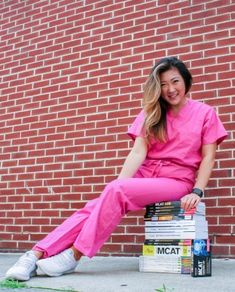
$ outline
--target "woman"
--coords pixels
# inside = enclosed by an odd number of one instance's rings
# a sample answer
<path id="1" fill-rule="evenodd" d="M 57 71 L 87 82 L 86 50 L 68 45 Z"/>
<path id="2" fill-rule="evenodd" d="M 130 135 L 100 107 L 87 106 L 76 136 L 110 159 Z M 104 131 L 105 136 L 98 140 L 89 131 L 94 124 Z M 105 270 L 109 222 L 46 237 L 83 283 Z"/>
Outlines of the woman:
<path id="1" fill-rule="evenodd" d="M 144 107 L 133 123 L 128 132 L 134 141 L 133 147 L 126 159 L 118 178 L 107 185 L 100 197 L 87 203 L 84 208 L 76 212 L 47 236 L 35 245 L 32 250 L 24 254 L 13 267 L 7 271 L 6 277 L 21 280 L 28 280 L 35 271 L 39 275 L 57 276 L 74 271 L 78 260 L 84 255 L 91 257 L 95 255 L 127 212 L 142 209 L 147 205 L 155 202 L 175 200 L 181 200 L 183 209 L 188 210 L 196 206 L 200 201 L 210 176 L 214 164 L 216 148 L 227 135 L 226 131 L 212 108 L 200 102 L 191 100 L 186 97 L 192 83 L 192 77 L 184 63 L 174 57 L 169 57 L 161 60 L 155 65 L 145 85 L 144 92 Z"/>

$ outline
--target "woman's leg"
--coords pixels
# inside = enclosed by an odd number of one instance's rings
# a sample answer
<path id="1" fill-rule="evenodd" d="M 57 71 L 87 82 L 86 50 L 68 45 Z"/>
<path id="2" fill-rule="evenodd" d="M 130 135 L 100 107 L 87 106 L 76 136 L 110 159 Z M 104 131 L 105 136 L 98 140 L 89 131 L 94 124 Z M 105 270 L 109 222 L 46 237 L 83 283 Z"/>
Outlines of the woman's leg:
<path id="1" fill-rule="evenodd" d="M 92 211 L 96 205 L 99 199 L 98 198 L 88 202 L 83 208 L 79 210 L 74 213 L 69 217 L 61 224 L 52 231 L 43 239 L 36 244 L 33 248 L 34 252 L 43 252 L 43 258 L 50 257 L 59 253 L 72 246 L 79 233 L 83 227 L 85 222 L 89 217 Z"/>
<path id="2" fill-rule="evenodd" d="M 119 223 L 124 215 L 128 212 L 142 209 L 147 205 L 155 202 L 175 200 L 179 200 L 181 197 L 189 192 L 188 186 L 184 183 L 175 179 L 163 178 L 129 178 L 127 179 L 117 179 L 107 185 L 96 204 L 89 217 L 88 217 L 81 230 L 74 242 L 74 247 L 86 256 L 90 257 L 94 256 L 104 243 L 110 236 L 112 232 Z"/>

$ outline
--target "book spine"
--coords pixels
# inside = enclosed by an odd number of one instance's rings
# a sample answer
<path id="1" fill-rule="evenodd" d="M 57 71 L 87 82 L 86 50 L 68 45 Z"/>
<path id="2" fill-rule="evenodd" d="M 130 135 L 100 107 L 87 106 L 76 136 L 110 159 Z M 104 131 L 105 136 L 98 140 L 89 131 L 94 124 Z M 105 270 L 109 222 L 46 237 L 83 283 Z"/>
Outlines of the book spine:
<path id="1" fill-rule="evenodd" d="M 154 257 L 150 256 L 140 256 L 139 259 L 139 270 L 142 272 L 160 272 L 177 273 L 181 273 L 190 274 L 191 264 L 191 262 L 190 257 L 186 258 L 180 258 L 180 257 L 169 260 L 166 260 L 165 257 L 161 258 Z"/>
<path id="2" fill-rule="evenodd" d="M 205 212 L 198 212 L 192 209 L 188 211 L 182 210 L 173 210 L 175 209 L 170 210 L 164 209 L 166 210 L 150 210 L 145 213 L 144 217 L 150 217 L 154 216 L 171 215 L 179 216 L 188 215 L 198 215 L 205 216 Z"/>
<path id="3" fill-rule="evenodd" d="M 162 215 L 150 217 L 146 216 L 146 218 L 144 218 L 144 221 L 164 221 L 179 220 L 177 221 L 184 220 L 201 220 L 198 218 L 199 216 L 195 217 L 197 216 L 191 215 L 185 215 L 181 214 L 183 215 Z M 203 220 L 203 216 L 201 216 L 199 217 L 202 217 Z"/>
<path id="4" fill-rule="evenodd" d="M 177 212 L 182 211 L 183 211 L 183 209 L 179 207 L 146 207 L 146 211 L 149 212 L 154 212 L 169 211 L 167 212 L 174 211 L 179 211 Z"/>
<path id="5" fill-rule="evenodd" d="M 157 221 L 146 221 L 145 223 L 145 227 L 171 227 L 171 226 L 175 228 L 176 227 L 193 226 L 195 226 L 206 227 L 208 223 L 207 224 L 207 220 L 204 220 L 199 223 L 197 221 L 193 220 L 181 220 L 183 221 L 175 220 L 171 220 L 169 221 L 165 221 L 161 222 Z"/>
<path id="6" fill-rule="evenodd" d="M 191 246 L 183 246 L 171 245 L 167 246 L 163 245 L 156 246 L 150 245 L 143 245 L 143 255 L 146 256 L 153 256 L 160 257 L 164 256 L 169 258 L 178 257 L 190 257 L 191 255 Z"/>
<path id="7" fill-rule="evenodd" d="M 144 244 L 145 245 L 165 245 L 163 246 L 170 245 L 175 245 L 173 246 L 182 245 L 190 245 L 191 247 L 192 243 L 192 240 L 188 239 L 179 239 L 169 240 L 163 239 L 159 240 L 155 239 L 145 239 Z"/>
<path id="8" fill-rule="evenodd" d="M 162 233 L 146 233 L 145 235 L 145 239 L 179 239 L 177 238 L 186 239 L 195 239 L 204 238 L 208 238 L 208 232 L 204 232 L 197 235 L 195 232 L 180 232 L 172 234 Z"/>
<path id="9" fill-rule="evenodd" d="M 181 201 L 166 201 L 164 202 L 157 202 L 153 204 L 147 205 L 150 206 L 162 207 L 165 206 L 173 206 L 180 207 L 181 205 Z"/>
<path id="10" fill-rule="evenodd" d="M 197 229 L 193 226 L 188 226 L 190 227 L 166 227 L 168 228 L 162 227 L 149 227 L 145 228 L 145 232 L 148 233 L 163 233 L 172 234 L 182 232 L 196 232 Z"/>
<path id="11" fill-rule="evenodd" d="M 146 211 L 146 215 L 148 216 L 152 214 L 173 214 L 171 215 L 179 214 L 183 214 L 186 212 L 182 209 L 164 209 L 160 208 L 162 209 L 147 209 Z M 189 212 L 188 210 L 187 212 Z"/>

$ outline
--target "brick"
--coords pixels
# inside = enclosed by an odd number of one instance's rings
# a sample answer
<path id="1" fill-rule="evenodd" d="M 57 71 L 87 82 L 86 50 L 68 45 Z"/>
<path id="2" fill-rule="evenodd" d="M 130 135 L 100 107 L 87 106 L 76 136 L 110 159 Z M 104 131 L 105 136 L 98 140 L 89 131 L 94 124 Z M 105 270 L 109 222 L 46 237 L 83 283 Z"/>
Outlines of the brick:
<path id="1" fill-rule="evenodd" d="M 103 152 L 99 152 L 95 154 L 95 158 L 98 159 L 106 159 L 116 157 L 116 151 L 107 151 Z"/>
<path id="2" fill-rule="evenodd" d="M 5 241 L 3 242 L 4 243 L 0 242 L 0 248 L 4 250 L 5 249 L 7 250 L 12 249 L 16 249 L 17 247 L 17 246 L 16 242 L 10 241 Z"/>
<path id="3" fill-rule="evenodd" d="M 234 94 L 234 90 L 233 92 L 232 88 L 224 88 L 226 89 L 221 90 L 223 89 L 219 90 L 219 95 L 222 96 L 233 96 Z M 222 109 L 219 111 L 223 112 L 226 112 L 227 109 Z"/>
<path id="4" fill-rule="evenodd" d="M 119 243 L 126 242 L 133 243 L 135 240 L 135 236 L 133 235 L 112 235 L 111 238 L 111 242 L 114 243 Z"/>
<path id="5" fill-rule="evenodd" d="M 104 176 L 110 175 L 114 175 L 115 173 L 114 174 L 114 169 L 110 168 L 112 169 L 108 168 L 98 168 L 100 169 L 95 169 L 94 174 L 94 175 L 98 175 L 98 176 L 102 175 L 102 176 L 106 175 Z"/>
<path id="6" fill-rule="evenodd" d="M 209 231 L 213 233 L 214 234 L 226 234 L 226 232 L 229 236 L 232 232 L 232 230 L 231 225 L 224 225 L 230 222 L 229 221 L 225 219 L 228 217 L 224 217 L 223 223 L 222 224 L 221 222 L 219 226 L 214 226 L 210 227 L 209 225 Z"/>
<path id="7" fill-rule="evenodd" d="M 206 9 L 210 9 L 213 8 L 218 7 L 218 9 L 222 6 L 230 6 L 229 3 L 230 5 L 230 1 L 228 0 L 223 1 L 221 0 L 216 0 L 218 1 L 214 1 L 211 3 L 207 2 L 209 3 L 206 3 Z"/>
<path id="8" fill-rule="evenodd" d="M 219 14 L 216 16 L 205 19 L 205 25 L 214 24 L 216 24 L 218 30 L 225 29 L 223 28 L 228 28 L 228 22 L 230 19 L 229 14 Z M 225 25 L 222 23 L 226 22 Z"/>
<path id="9" fill-rule="evenodd" d="M 231 235 L 226 235 L 228 236 L 223 235 L 225 236 L 218 236 L 216 239 L 216 243 L 221 244 L 227 244 L 229 242 L 230 244 L 234 244 L 235 242 L 235 236 Z"/>
<path id="10" fill-rule="evenodd" d="M 116 252 L 120 252 L 121 248 L 121 245 L 119 244 L 105 244 L 101 249 L 101 251 L 106 252 L 112 252 L 110 253 Z"/>
<path id="11" fill-rule="evenodd" d="M 39 233 L 37 234 L 30 234 L 30 239 L 34 242 L 36 243 L 37 242 L 43 239 L 46 235 L 47 234 Z M 23 248 L 29 250 L 30 250 L 30 245 L 32 249 L 32 243 L 28 244 L 27 243 L 23 243 L 21 246 L 21 250 Z"/>
<path id="12" fill-rule="evenodd" d="M 128 252 L 132 254 L 135 253 L 140 254 L 142 251 L 142 246 L 140 245 L 129 244 L 131 245 L 126 245 L 125 244 L 124 249 L 125 254 L 127 252 L 128 254 Z"/>
<path id="13" fill-rule="evenodd" d="M 217 39 L 216 40 L 223 38 L 223 39 L 227 37 L 228 37 L 228 31 L 218 31 L 220 32 L 207 33 L 205 36 L 205 41 Z"/>
<path id="14" fill-rule="evenodd" d="M 229 246 L 221 245 L 217 245 L 217 241 L 215 246 L 214 244 L 213 247 L 213 254 L 217 256 L 218 257 L 227 257 L 224 255 L 228 255 L 229 253 Z"/>
<path id="15" fill-rule="evenodd" d="M 9 225 L 7 226 L 6 227 L 6 232 L 17 233 L 17 232 L 20 233 L 22 229 L 21 226 L 15 226 L 17 225 L 13 226 L 15 225 L 11 226 Z"/>

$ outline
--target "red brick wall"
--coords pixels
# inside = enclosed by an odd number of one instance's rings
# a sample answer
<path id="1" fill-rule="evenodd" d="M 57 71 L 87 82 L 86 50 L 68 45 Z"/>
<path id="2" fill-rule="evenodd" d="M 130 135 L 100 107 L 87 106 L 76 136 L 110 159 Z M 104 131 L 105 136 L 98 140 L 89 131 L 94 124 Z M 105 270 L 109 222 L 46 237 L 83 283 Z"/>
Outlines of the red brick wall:
<path id="1" fill-rule="evenodd" d="M 34 0 L 22 1 L 5 0 L 0 2 L 0 85 L 1 89 L 0 104 L 0 156 L 1 160 L 0 205 L 0 251 L 28 249 L 76 209 L 82 207 L 87 200 L 97 197 L 105 185 L 117 176 L 131 143 L 125 134 L 128 126 L 141 107 L 142 86 L 155 60 L 167 55 L 176 55 L 188 64 L 194 76 L 194 84 L 191 95 L 195 99 L 203 100 L 216 108 L 230 136 L 219 148 L 215 169 L 206 194 L 206 199 L 210 233 L 213 239 L 215 256 L 235 257 L 235 215 L 234 169 L 235 73 L 235 4 L 234 0 L 208 1 L 162 1 L 133 1 L 110 0 L 106 1 L 90 0 L 85 1 L 65 0 L 36 1 Z M 136 254 L 140 252 L 143 241 L 143 211 L 130 214 L 124 218 L 109 241 L 102 249 L 102 254 Z"/>

